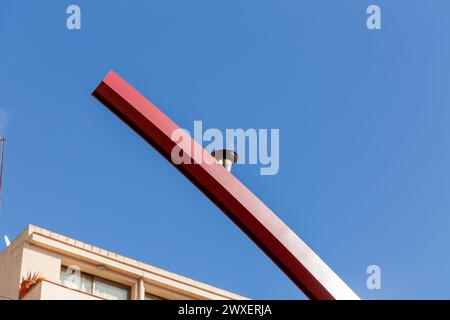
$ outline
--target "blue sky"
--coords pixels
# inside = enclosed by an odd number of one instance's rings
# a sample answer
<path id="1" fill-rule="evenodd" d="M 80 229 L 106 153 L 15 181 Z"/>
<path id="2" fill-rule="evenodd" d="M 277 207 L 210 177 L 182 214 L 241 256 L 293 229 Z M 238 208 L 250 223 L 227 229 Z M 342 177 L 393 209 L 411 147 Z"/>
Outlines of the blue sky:
<path id="1" fill-rule="evenodd" d="M 13 238 L 30 223 L 252 298 L 275 299 L 303 299 L 303 295 L 268 258 L 183 176 L 89 94 L 111 68 L 116 71 L 182 127 L 192 130 L 193 120 L 201 120 L 206 128 L 280 128 L 280 172 L 275 176 L 261 176 L 256 165 L 235 166 L 233 173 L 305 240 L 363 299 L 450 298 L 450 168 L 450 0 L 347 1 L 201 0 L 183 1 L 36 1 L 0 0 L 0 105 L 3 135 L 7 138 L 3 209 L 0 216 L 0 232 Z M 66 27 L 66 7 L 77 3 L 82 9 L 82 30 L 69 32 Z M 379 4 L 382 11 L 382 30 L 370 31 L 366 28 L 367 5 Z M 380 265 L 382 273 L 382 290 L 366 289 L 367 265 Z"/>

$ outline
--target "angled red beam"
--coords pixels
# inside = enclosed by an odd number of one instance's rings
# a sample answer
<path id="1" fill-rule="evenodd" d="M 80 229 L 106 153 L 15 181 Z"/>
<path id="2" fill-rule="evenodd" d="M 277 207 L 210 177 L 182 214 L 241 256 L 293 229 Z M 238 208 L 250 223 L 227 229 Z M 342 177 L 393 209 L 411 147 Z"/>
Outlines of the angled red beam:
<path id="1" fill-rule="evenodd" d="M 183 136 L 184 141 L 190 141 L 180 147 L 172 138 L 173 131 L 181 128 L 170 119 L 116 73 L 111 71 L 94 91 L 93 95 L 135 131 L 178 169 L 212 201 L 244 232 L 250 237 L 309 298 L 322 300 L 343 299 L 359 299 L 357 295 L 281 220 L 257 197 L 236 178 L 217 162 L 213 157 L 188 135 Z M 187 158 L 193 162 L 173 164 L 171 154 L 175 147 L 181 148 L 185 159 Z"/>

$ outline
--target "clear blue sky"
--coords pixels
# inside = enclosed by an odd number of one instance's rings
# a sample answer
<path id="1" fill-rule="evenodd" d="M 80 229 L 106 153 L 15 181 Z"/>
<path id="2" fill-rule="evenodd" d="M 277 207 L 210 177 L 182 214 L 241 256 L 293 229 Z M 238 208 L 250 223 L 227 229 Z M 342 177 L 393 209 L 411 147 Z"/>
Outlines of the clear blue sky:
<path id="1" fill-rule="evenodd" d="M 450 298 L 450 88 L 450 0 L 347 1 L 186 0 L 174 1 L 36 1 L 0 0 L 0 103 L 2 132 L 8 138 L 4 182 L 4 206 L 0 218 L 0 232 L 13 238 L 30 223 L 252 298 L 305 298 L 276 266 L 183 176 L 89 94 L 111 68 L 118 72 L 179 125 L 192 130 L 193 120 L 201 120 L 207 128 L 280 128 L 280 172 L 274 176 L 260 176 L 257 166 L 237 166 L 233 173 L 289 225 L 363 298 Z M 82 6 L 82 31 L 66 30 L 66 7 L 72 3 Z M 377 3 L 382 9 L 382 31 L 369 31 L 366 27 L 366 7 Z M 374 263 L 382 269 L 382 290 L 366 289 L 366 268 Z"/>

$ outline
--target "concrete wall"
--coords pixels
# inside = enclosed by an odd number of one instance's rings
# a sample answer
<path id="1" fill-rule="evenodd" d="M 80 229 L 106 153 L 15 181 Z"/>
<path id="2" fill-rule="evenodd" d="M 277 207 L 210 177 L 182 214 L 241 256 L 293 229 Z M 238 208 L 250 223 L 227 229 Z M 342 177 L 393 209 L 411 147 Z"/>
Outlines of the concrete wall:
<path id="1" fill-rule="evenodd" d="M 45 249 L 43 249 L 28 243 L 24 243 L 22 249 L 23 250 L 22 255 L 21 276 L 26 277 L 28 273 L 39 272 L 39 275 L 47 280 L 57 283 L 61 282 L 60 281 L 61 259 L 61 255 L 58 254 Z"/>
<path id="2" fill-rule="evenodd" d="M 20 279 L 22 253 L 21 246 L 13 248 L 9 247 L 7 250 L 3 251 L 0 257 L 0 296 L 12 299 L 16 299 L 18 298 Z"/>
<path id="3" fill-rule="evenodd" d="M 25 296 L 22 300 L 104 300 L 97 297 L 75 290 L 70 289 L 55 283 L 50 282 L 46 281 L 42 281 L 34 286 Z"/>
<path id="4" fill-rule="evenodd" d="M 0 296 L 12 299 L 18 299 L 19 293 L 19 288 L 21 280 L 22 255 L 23 251 L 23 242 L 28 236 L 28 227 L 17 237 L 15 241 L 0 254 Z"/>

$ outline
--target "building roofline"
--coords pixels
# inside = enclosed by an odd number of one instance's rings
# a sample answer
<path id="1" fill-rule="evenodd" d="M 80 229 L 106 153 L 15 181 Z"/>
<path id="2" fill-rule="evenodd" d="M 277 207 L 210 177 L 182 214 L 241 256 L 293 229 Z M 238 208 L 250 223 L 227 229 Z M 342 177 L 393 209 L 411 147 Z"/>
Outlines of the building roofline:
<path id="1" fill-rule="evenodd" d="M 137 278 L 142 278 L 149 282 L 166 288 L 175 287 L 179 290 L 181 288 L 185 288 L 186 294 L 206 299 L 223 299 L 242 300 L 247 298 L 222 289 L 182 276 L 148 264 L 118 254 L 53 232 L 43 228 L 30 224 L 18 235 L 4 251 L 14 248 L 25 242 L 50 250 L 56 251 L 68 256 L 75 257 L 82 260 L 93 262 L 100 262 L 108 268 L 109 267 L 117 272 Z"/>

